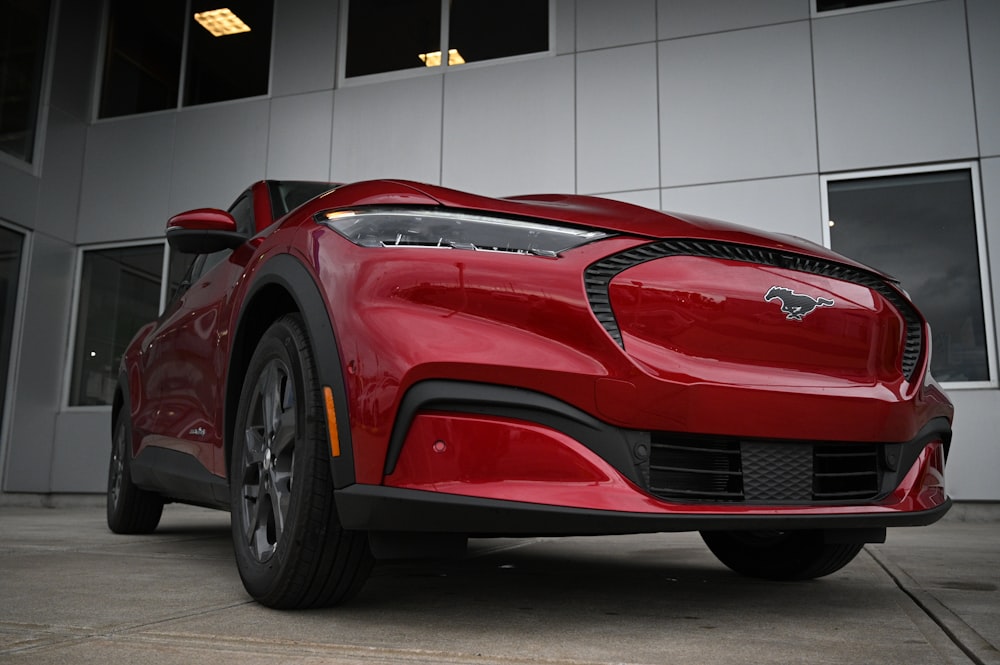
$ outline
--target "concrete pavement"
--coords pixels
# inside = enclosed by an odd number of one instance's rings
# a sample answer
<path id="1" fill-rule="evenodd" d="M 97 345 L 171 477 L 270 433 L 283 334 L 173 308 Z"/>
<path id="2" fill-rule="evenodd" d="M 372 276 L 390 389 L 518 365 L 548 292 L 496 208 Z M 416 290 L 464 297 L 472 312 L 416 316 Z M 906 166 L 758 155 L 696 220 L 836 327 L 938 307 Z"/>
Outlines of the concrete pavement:
<path id="1" fill-rule="evenodd" d="M 345 607 L 317 611 L 277 612 L 250 602 L 240 583 L 229 543 L 228 514 L 183 506 L 167 506 L 159 531 L 149 536 L 116 536 L 105 528 L 103 507 L 91 500 L 82 507 L 0 506 L 0 663 L 236 663 L 451 664 L 465 664 L 673 663 L 1000 664 L 1000 506 L 961 506 L 932 527 L 890 530 L 886 545 L 868 546 L 849 567 L 823 580 L 805 583 L 775 583 L 741 578 L 718 564 L 694 533 L 613 537 L 473 541 L 467 560 L 379 564 L 359 597 Z"/>

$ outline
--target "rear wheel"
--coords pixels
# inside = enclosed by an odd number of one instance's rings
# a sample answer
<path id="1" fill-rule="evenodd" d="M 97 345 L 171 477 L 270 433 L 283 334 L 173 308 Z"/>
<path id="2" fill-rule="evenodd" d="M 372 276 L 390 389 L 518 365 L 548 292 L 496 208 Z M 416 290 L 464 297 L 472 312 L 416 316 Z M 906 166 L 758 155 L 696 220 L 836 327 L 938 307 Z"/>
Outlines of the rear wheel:
<path id="1" fill-rule="evenodd" d="M 248 593 L 257 601 L 274 608 L 300 608 L 333 605 L 353 597 L 362 586 L 373 564 L 366 533 L 346 531 L 339 525 L 330 466 L 330 451 L 322 395 L 314 359 L 302 320 L 298 315 L 285 315 L 264 333 L 251 359 L 244 382 L 235 424 L 230 474 L 233 543 L 239 571 Z"/>
<path id="2" fill-rule="evenodd" d="M 701 533 L 703 540 L 715 556 L 730 569 L 748 576 L 773 580 L 808 580 L 828 575 L 846 566 L 860 551 L 864 544 L 857 543 L 826 543 L 823 531 L 707 531 Z"/>
<path id="3" fill-rule="evenodd" d="M 127 410 L 123 408 L 116 421 L 113 432 L 107 492 L 107 524 L 113 532 L 123 534 L 145 534 L 154 531 L 160 520 L 165 500 L 157 494 L 143 490 L 133 484 L 131 474 L 131 447 L 129 443 L 129 427 Z"/>

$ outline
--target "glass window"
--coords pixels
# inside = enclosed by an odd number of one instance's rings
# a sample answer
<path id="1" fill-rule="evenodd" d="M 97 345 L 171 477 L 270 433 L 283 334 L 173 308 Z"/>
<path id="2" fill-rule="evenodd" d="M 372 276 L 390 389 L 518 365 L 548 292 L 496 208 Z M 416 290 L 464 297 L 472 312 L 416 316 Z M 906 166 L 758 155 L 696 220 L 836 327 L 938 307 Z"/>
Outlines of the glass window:
<path id="1" fill-rule="evenodd" d="M 77 317 L 69 400 L 69 406 L 111 405 L 121 356 L 139 327 L 156 319 L 160 306 L 164 244 L 155 244 L 83 251 L 77 310 Z"/>
<path id="2" fill-rule="evenodd" d="M 218 3 L 193 0 L 191 7 L 192 16 L 201 18 L 203 23 L 192 17 L 188 42 L 184 105 L 193 105 L 263 95 L 268 92 L 273 6 L 273 1 L 249 0 L 227 0 L 226 7 L 230 14 L 215 17 L 215 23 L 207 22 L 204 15 L 217 10 Z M 216 28 L 220 21 L 232 27 L 232 32 Z"/>
<path id="3" fill-rule="evenodd" d="M 549 47 L 549 14 L 550 0 L 509 0 L 505 2 L 486 2 L 478 0 L 355 0 L 348 6 L 345 75 L 351 77 L 412 69 L 456 65 L 547 51 Z"/>
<path id="4" fill-rule="evenodd" d="M 548 0 L 507 0 L 503 2 L 484 2 L 480 0 L 452 0 L 449 21 L 449 49 L 455 49 L 465 62 L 474 62 L 544 51 L 548 50 Z"/>
<path id="5" fill-rule="evenodd" d="M 175 108 L 181 105 L 194 105 L 268 94 L 273 6 L 273 0 L 230 0 L 223 10 L 199 0 L 148 0 L 142 3 L 125 0 L 110 0 L 99 114 L 102 118 Z M 182 94 L 181 74 L 183 62 L 184 81 Z"/>
<path id="6" fill-rule="evenodd" d="M 185 9 L 183 2 L 112 0 L 109 9 L 99 117 L 111 117 L 174 108 L 177 104 L 179 86 Z"/>
<path id="7" fill-rule="evenodd" d="M 13 0 L 0 0 L 0 15 L 3 19 L 0 29 L 0 150 L 21 160 L 31 163 L 35 144 L 36 128 L 42 83 L 49 11 L 49 3 L 45 1 Z"/>
<path id="8" fill-rule="evenodd" d="M 925 2 L 930 0 L 814 0 L 815 13 L 819 13 L 841 11 L 847 11 L 857 9 L 861 9 L 881 5 L 889 5 L 912 4 L 918 2 Z"/>
<path id="9" fill-rule="evenodd" d="M 834 250 L 879 269 L 899 279 L 932 327 L 932 373 L 937 380 L 951 383 L 988 382 L 993 379 L 991 352 L 992 328 L 984 296 L 984 267 L 981 263 L 981 227 L 972 169 L 964 168 L 956 170 L 890 174 L 867 177 L 827 179 L 828 206 L 831 246 Z"/>

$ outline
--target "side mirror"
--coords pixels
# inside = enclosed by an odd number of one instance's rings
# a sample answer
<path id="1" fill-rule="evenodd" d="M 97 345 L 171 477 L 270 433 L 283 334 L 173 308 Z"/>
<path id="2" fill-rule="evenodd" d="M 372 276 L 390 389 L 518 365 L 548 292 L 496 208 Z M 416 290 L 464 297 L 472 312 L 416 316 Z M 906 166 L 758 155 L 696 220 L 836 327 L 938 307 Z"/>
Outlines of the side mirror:
<path id="1" fill-rule="evenodd" d="M 181 213 L 170 218 L 166 227 L 166 237 L 171 247 L 178 252 L 190 254 L 208 254 L 237 247 L 247 241 L 248 236 L 238 231 L 236 221 L 229 213 L 222 210 L 205 208 Z"/>

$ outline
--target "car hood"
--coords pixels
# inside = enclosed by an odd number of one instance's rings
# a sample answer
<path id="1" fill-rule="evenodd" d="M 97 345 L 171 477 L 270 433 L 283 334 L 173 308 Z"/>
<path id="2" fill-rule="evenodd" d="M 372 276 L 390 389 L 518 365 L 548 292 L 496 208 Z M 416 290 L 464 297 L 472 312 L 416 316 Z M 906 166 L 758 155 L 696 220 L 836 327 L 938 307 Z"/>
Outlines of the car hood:
<path id="1" fill-rule="evenodd" d="M 688 214 L 663 212 L 623 202 L 595 196 L 563 194 L 536 194 L 494 198 L 472 194 L 439 186 L 403 180 L 377 180 L 345 185 L 320 197 L 326 208 L 362 205 L 430 205 L 543 219 L 651 239 L 684 238 L 741 244 L 797 253 L 854 266 L 893 279 L 868 266 L 853 261 L 822 246 L 791 235 L 771 233 L 731 223 Z"/>

